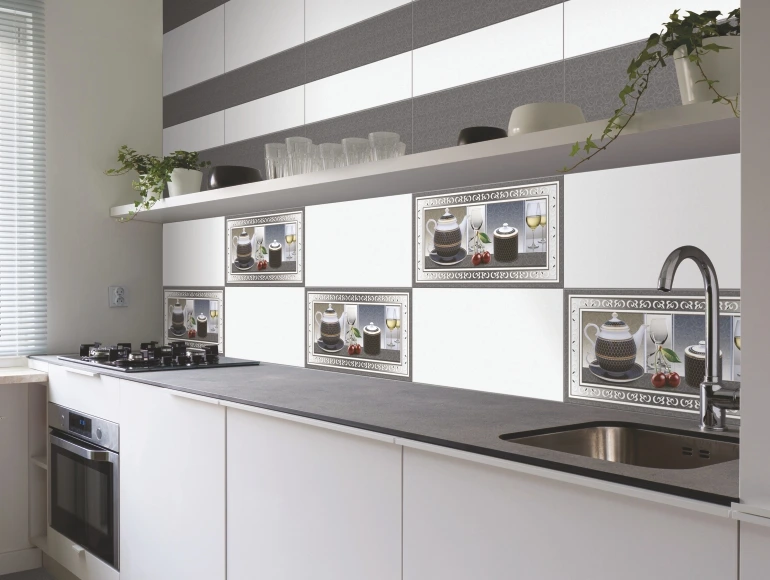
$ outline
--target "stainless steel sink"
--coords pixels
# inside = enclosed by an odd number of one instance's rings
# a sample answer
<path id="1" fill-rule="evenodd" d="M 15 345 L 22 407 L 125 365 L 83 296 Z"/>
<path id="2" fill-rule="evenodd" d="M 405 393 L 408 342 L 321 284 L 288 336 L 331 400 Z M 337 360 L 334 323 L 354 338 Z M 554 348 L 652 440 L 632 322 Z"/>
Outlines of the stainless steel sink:
<path id="1" fill-rule="evenodd" d="M 609 461 L 650 468 L 669 469 L 692 469 L 739 459 L 738 439 L 723 437 L 719 438 L 699 436 L 685 432 L 663 431 L 650 427 L 619 423 L 592 423 L 562 427 L 549 430 L 502 435 L 501 439 L 515 443 Z"/>

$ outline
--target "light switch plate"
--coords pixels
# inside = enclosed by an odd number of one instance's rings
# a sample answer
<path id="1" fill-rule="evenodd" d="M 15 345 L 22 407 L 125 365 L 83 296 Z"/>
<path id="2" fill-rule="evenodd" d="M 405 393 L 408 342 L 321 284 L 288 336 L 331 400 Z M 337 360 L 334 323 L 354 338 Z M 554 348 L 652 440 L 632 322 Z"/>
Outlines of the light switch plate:
<path id="1" fill-rule="evenodd" d="M 128 306 L 128 300 L 126 287 L 122 286 L 109 286 L 109 308 L 124 307 Z"/>

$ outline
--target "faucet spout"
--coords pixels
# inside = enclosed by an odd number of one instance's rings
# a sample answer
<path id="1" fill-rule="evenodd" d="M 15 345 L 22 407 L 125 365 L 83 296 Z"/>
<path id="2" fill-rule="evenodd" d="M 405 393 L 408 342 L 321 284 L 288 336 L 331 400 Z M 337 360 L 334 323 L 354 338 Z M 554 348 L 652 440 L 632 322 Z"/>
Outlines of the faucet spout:
<path id="1" fill-rule="evenodd" d="M 709 257 L 699 248 L 692 246 L 683 246 L 673 251 L 665 260 L 658 279 L 658 289 L 667 293 L 672 290 L 675 275 L 680 264 L 689 258 L 695 262 L 702 274 L 705 294 L 706 340 L 705 375 L 700 385 L 701 393 L 701 430 L 726 430 L 724 410 L 737 408 L 740 399 L 738 390 L 726 389 L 721 383 L 719 372 L 720 345 L 719 334 L 719 286 L 716 271 Z"/>

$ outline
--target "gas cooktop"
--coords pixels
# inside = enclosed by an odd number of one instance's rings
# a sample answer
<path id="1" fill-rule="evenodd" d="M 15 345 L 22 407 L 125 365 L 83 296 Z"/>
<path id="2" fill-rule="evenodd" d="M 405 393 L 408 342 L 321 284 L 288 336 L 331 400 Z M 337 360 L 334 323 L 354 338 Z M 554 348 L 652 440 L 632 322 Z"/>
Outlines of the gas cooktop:
<path id="1" fill-rule="evenodd" d="M 139 351 L 133 351 L 131 343 L 119 343 L 113 346 L 104 346 L 99 343 L 82 344 L 78 355 L 60 355 L 58 359 L 129 373 L 156 371 L 247 366 L 255 366 L 261 364 L 257 361 L 220 356 L 217 345 L 208 345 L 201 349 L 187 347 L 186 343 L 181 341 L 162 346 L 154 342 L 141 343 Z"/>

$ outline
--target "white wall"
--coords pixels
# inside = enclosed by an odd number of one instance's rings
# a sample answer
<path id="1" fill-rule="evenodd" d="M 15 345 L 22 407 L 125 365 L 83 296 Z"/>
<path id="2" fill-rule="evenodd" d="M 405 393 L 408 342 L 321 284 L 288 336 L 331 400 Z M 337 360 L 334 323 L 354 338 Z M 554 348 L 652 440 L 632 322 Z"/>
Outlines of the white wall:
<path id="1" fill-rule="evenodd" d="M 102 171 L 113 166 L 119 146 L 125 143 L 140 151 L 161 154 L 162 139 L 162 0 L 54 0 L 46 3 L 47 78 L 47 118 L 49 301 L 49 330 L 48 353 L 71 351 L 81 342 L 99 340 L 105 342 L 138 341 L 161 337 L 162 226 L 140 222 L 121 224 L 109 219 L 109 207 L 134 200 L 129 178 L 106 177 Z M 108 285 L 127 285 L 129 304 L 128 308 L 108 309 Z"/>

